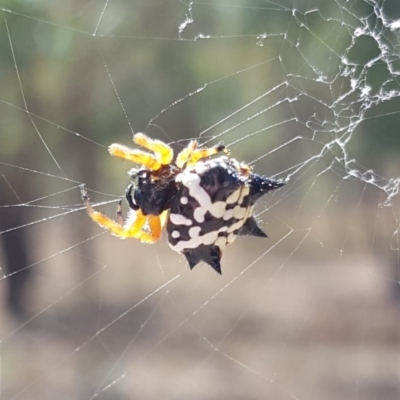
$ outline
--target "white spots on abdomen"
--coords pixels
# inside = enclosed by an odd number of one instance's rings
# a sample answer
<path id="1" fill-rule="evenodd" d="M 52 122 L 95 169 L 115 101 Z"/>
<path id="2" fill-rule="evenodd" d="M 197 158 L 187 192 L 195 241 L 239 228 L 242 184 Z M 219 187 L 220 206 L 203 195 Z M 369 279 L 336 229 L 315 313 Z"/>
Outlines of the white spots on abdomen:
<path id="1" fill-rule="evenodd" d="M 219 202 L 212 203 L 212 204 L 209 210 L 208 210 L 213 217 L 220 219 L 224 216 L 226 209 L 226 203 L 222 201 L 217 201 Z"/>
<path id="2" fill-rule="evenodd" d="M 227 221 L 228 220 L 232 218 L 233 218 L 233 209 L 229 209 L 228 211 L 227 209 L 223 217 L 223 220 Z"/>
<path id="3" fill-rule="evenodd" d="M 178 228 L 172 229 L 171 238 L 175 239 L 175 244 L 168 243 L 172 249 L 180 253 L 190 249 L 196 249 L 202 246 L 209 246 L 213 245 L 219 248 L 222 252 L 228 244 L 232 243 L 236 238 L 238 233 L 253 212 L 253 208 L 246 199 L 250 192 L 250 188 L 244 182 L 226 197 L 219 196 L 218 201 L 212 202 L 212 197 L 201 184 L 202 180 L 201 174 L 207 173 L 210 167 L 199 163 L 194 169 L 181 172 L 176 178 L 176 182 L 183 186 L 182 196 L 179 200 L 180 204 L 185 205 L 191 205 L 182 209 L 186 216 L 181 215 L 177 213 L 180 208 L 174 213 L 171 213 L 169 218 L 172 224 L 190 227 L 182 231 Z M 227 224 L 227 221 L 234 221 Z M 200 234 L 202 231 L 207 233 Z"/>
<path id="4" fill-rule="evenodd" d="M 193 238 L 198 237 L 201 231 L 201 227 L 197 226 L 190 228 L 188 233 L 190 238 Z"/>
<path id="5" fill-rule="evenodd" d="M 227 237 L 227 244 L 230 244 L 236 239 L 237 235 L 232 233 L 230 233 Z"/>
<path id="6" fill-rule="evenodd" d="M 237 203 L 241 192 L 242 188 L 239 188 L 239 189 L 235 191 L 230 195 L 228 197 L 226 200 L 227 205 L 228 204 L 232 204 Z"/>
<path id="7" fill-rule="evenodd" d="M 235 218 L 239 220 L 244 219 L 248 209 L 249 208 L 241 207 L 238 205 L 236 206 L 235 206 L 233 210 L 233 214 L 234 218 Z"/>
<path id="8" fill-rule="evenodd" d="M 245 221 L 244 220 L 240 220 L 236 222 L 229 227 L 227 231 L 229 233 L 231 233 L 241 228 L 243 225 Z"/>
<path id="9" fill-rule="evenodd" d="M 214 244 L 217 240 L 219 231 L 213 231 L 200 236 L 201 228 L 197 226 L 189 229 L 189 233 L 190 239 L 187 241 L 179 241 L 177 244 L 173 245 L 170 242 L 169 244 L 172 250 L 179 252 L 182 252 L 187 249 L 196 249 L 202 245 L 206 245 L 205 246 Z"/>
<path id="10" fill-rule="evenodd" d="M 195 170 L 197 174 L 201 175 L 207 172 L 209 168 L 206 164 L 206 163 L 200 161 L 195 164 Z"/>
<path id="11" fill-rule="evenodd" d="M 250 188 L 248 186 L 244 186 L 241 191 L 239 201 L 238 199 L 238 204 L 241 205 L 243 203 L 244 199 L 250 192 Z"/>
<path id="12" fill-rule="evenodd" d="M 226 209 L 226 203 L 222 201 L 214 202 L 213 204 L 210 197 L 206 190 L 201 186 L 201 180 L 200 176 L 195 173 L 182 173 L 178 175 L 177 180 L 183 183 L 182 184 L 188 188 L 189 194 L 200 205 L 194 209 L 193 216 L 194 220 L 199 223 L 203 223 L 205 220 L 205 216 L 208 211 L 214 218 L 220 219 L 224 216 Z M 182 197 L 181 202 L 183 204 L 187 204 L 187 201 L 186 197 Z M 183 198 L 185 198 L 186 200 L 182 201 Z"/>
<path id="13" fill-rule="evenodd" d="M 184 216 L 180 214 L 171 213 L 169 216 L 170 221 L 175 225 L 183 225 L 190 226 L 192 225 L 192 221 Z"/>
<path id="14" fill-rule="evenodd" d="M 221 236 L 219 237 L 218 237 L 214 244 L 215 246 L 219 247 L 222 252 L 225 248 L 227 243 L 227 239 L 228 238 Z"/>
<path id="15" fill-rule="evenodd" d="M 211 207 L 211 201 L 210 197 L 206 191 L 202 188 L 200 184 L 201 180 L 200 176 L 195 173 L 188 173 L 184 172 L 177 176 L 176 181 L 181 183 L 188 188 L 190 196 L 198 202 L 200 206 L 194 210 L 194 217 L 195 221 L 200 223 L 204 222 L 205 218 L 205 214 Z"/>

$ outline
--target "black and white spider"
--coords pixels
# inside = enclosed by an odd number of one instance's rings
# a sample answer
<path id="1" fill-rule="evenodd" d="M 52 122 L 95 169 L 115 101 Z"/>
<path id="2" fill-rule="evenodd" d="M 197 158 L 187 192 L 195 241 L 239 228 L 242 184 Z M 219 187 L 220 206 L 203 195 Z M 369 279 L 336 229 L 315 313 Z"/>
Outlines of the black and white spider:
<path id="1" fill-rule="evenodd" d="M 135 143 L 151 151 L 151 153 L 117 144 L 109 146 L 109 154 L 143 165 L 138 169 L 133 169 L 129 172 L 131 181 L 126 190 L 126 198 L 130 208 L 127 219 L 124 224 L 119 204 L 116 222 L 92 208 L 84 186 L 80 189 L 89 215 L 95 222 L 120 238 L 136 238 L 146 243 L 154 243 L 160 239 L 162 228 L 166 225 L 170 247 L 185 256 L 191 269 L 203 260 L 221 275 L 220 260 L 225 247 L 234 241 L 238 235 L 250 235 L 260 237 L 267 237 L 266 233 L 261 230 L 253 216 L 255 202 L 266 193 L 283 186 L 283 181 L 270 179 L 253 173 L 247 165 L 229 157 L 227 149 L 221 143 L 213 147 L 199 149 L 197 141 L 191 141 L 177 156 L 173 164 L 173 151 L 170 146 L 161 141 L 151 139 L 143 134 L 139 133 L 134 135 Z M 219 157 L 209 158 L 220 153 Z"/>

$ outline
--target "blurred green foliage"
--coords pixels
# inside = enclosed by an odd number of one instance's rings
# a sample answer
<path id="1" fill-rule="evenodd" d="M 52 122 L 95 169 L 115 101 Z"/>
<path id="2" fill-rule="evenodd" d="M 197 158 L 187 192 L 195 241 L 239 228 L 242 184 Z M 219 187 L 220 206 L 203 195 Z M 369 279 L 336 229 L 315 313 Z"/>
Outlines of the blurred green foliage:
<path id="1" fill-rule="evenodd" d="M 256 134 L 235 149 L 241 157 L 252 160 L 294 136 L 296 129 L 303 138 L 310 135 L 298 125 L 288 128 L 293 131 L 287 134 L 286 124 L 275 130 L 274 125 L 292 118 L 307 123 L 314 107 L 312 98 L 303 102 L 280 104 L 280 99 L 291 98 L 309 90 L 296 75 L 316 79 L 317 69 L 329 79 L 336 75 L 332 67 L 337 67 L 351 38 L 346 26 L 340 25 L 338 4 L 297 4 L 293 15 L 284 3 L 274 9 L 253 7 L 243 12 L 241 8 L 217 3 L 195 7 L 192 11 L 194 22 L 183 31 L 182 40 L 178 40 L 178 27 L 189 13 L 183 3 L 173 5 L 163 2 L 111 2 L 102 16 L 100 5 L 92 2 L 10 1 L 3 6 L 12 8 L 12 13 L 4 12 L 1 23 L 0 60 L 1 97 L 3 142 L 2 159 L 16 160 L 28 145 L 30 153 L 41 154 L 39 164 L 32 161 L 31 167 L 46 171 L 55 168 L 53 159 L 42 147 L 44 141 L 68 177 L 71 157 L 69 146 L 85 147 L 73 163 L 81 163 L 84 156 L 87 163 L 111 166 L 103 147 L 88 146 L 76 133 L 105 146 L 114 141 L 129 143 L 133 131 L 146 131 L 151 135 L 174 141 L 198 136 L 205 129 L 226 118 L 228 122 L 206 132 L 208 138 L 230 129 L 226 141 L 232 142 L 264 128 L 268 128 L 264 133 Z M 395 115 L 391 118 L 375 118 L 355 131 L 352 140 L 354 157 L 366 155 L 375 165 L 374 157 L 382 157 L 382 153 L 395 155 L 400 148 L 396 133 L 397 119 Z M 378 56 L 381 50 L 370 36 L 356 37 L 346 57 L 361 69 L 367 63 Z M 368 68 L 367 83 L 378 96 L 379 89 L 390 74 L 383 64 Z M 156 118 L 152 127 L 147 124 L 160 112 L 206 84 L 207 88 L 197 95 L 188 97 Z M 24 111 L 24 102 L 17 76 L 16 66 L 21 79 L 21 85 L 28 109 L 38 129 L 39 135 Z M 363 15 L 369 10 L 364 2 L 354 2 L 353 15 Z M 383 117 L 394 103 L 386 100 L 378 109 Z M 273 88 L 282 83 L 290 85 L 277 93 Z M 317 88 L 315 100 L 323 99 L 325 95 Z M 259 96 L 264 97 L 253 107 L 248 105 Z M 212 38 L 192 40 L 200 34 L 208 35 Z M 298 48 L 303 56 L 303 63 L 298 63 Z M 8 36 L 10 36 L 16 64 L 13 59 Z M 235 112 L 242 107 L 247 108 L 236 117 Z M 72 179 L 83 180 L 75 172 Z M 291 86 L 301 92 L 290 93 Z M 330 77 L 327 62 L 332 63 Z M 253 118 L 249 123 L 243 124 L 247 117 Z M 320 12 L 312 12 L 313 7 L 318 7 Z M 276 169 L 285 169 L 281 162 Z M 264 96 L 270 90 L 272 96 Z M 253 116 L 260 111 L 260 117 Z"/>

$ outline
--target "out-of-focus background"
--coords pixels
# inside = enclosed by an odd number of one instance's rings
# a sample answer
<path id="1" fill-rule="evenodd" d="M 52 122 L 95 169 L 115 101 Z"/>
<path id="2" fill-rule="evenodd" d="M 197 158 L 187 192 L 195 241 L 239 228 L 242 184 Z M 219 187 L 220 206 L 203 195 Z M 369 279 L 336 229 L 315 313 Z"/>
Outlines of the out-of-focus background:
<path id="1" fill-rule="evenodd" d="M 2 0 L 0 12 L 0 399 L 217 399 L 335 399 L 392 400 L 400 398 L 399 252 L 400 100 L 400 7 L 397 0 L 311 1 L 222 1 L 193 2 L 154 0 L 42 1 Z M 189 271 L 183 257 L 169 250 L 165 237 L 152 247 L 133 240 L 122 241 L 104 232 L 88 218 L 80 200 L 79 183 L 85 183 L 95 208 L 112 216 L 128 182 L 129 163 L 109 156 L 106 147 L 115 141 L 130 146 L 133 133 L 140 131 L 170 143 L 177 152 L 193 137 L 205 145 L 224 141 L 236 158 L 247 161 L 257 173 L 288 180 L 284 188 L 259 200 L 256 213 L 270 239 L 240 238 L 224 253 L 222 277 L 203 264 Z"/>

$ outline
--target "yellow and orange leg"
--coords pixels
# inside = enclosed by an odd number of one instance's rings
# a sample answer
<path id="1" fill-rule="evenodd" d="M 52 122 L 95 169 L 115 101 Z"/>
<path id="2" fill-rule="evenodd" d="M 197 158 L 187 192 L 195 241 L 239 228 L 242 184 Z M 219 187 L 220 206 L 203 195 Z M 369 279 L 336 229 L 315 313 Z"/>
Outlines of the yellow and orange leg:
<path id="1" fill-rule="evenodd" d="M 159 140 L 149 138 L 149 137 L 142 133 L 138 133 L 134 135 L 133 139 L 136 144 L 149 150 L 154 153 L 156 158 L 160 164 L 164 165 L 171 164 L 173 157 L 173 151 L 171 147 L 165 143 Z"/>
<path id="2" fill-rule="evenodd" d="M 187 147 L 185 148 L 178 154 L 176 164 L 179 168 L 183 168 L 186 163 L 186 166 L 191 166 L 195 164 L 200 160 L 209 157 L 218 153 L 223 153 L 227 154 L 229 152 L 222 143 L 220 143 L 214 147 L 206 148 L 198 148 L 197 149 L 198 145 L 197 141 L 191 141 Z"/>
<path id="3" fill-rule="evenodd" d="M 153 241 L 157 241 L 160 239 L 161 235 L 161 228 L 162 230 L 160 218 L 161 217 L 152 215 L 148 215 L 147 218 L 148 227 L 150 231 L 150 235 Z"/>
<path id="4" fill-rule="evenodd" d="M 193 140 L 191 141 L 190 141 L 188 145 L 182 150 L 180 152 L 177 156 L 176 162 L 175 163 L 178 168 L 182 169 L 188 161 L 193 153 L 196 149 L 198 146 L 198 142 Z"/>
<path id="5" fill-rule="evenodd" d="M 111 232 L 114 235 L 122 239 L 131 238 L 135 238 L 146 243 L 154 243 L 159 240 L 161 228 L 157 231 L 156 226 L 156 222 L 153 222 L 155 232 L 153 233 L 150 223 L 148 224 L 151 230 L 151 234 L 142 229 L 146 223 L 148 216 L 144 216 L 140 210 L 136 211 L 131 211 L 131 216 L 127 221 L 125 225 L 121 225 L 123 221 L 119 205 L 117 212 L 117 221 L 111 219 L 105 215 L 93 209 L 90 203 L 85 187 L 81 185 L 81 194 L 88 213 L 89 217 L 100 226 Z M 159 221 L 159 217 L 156 217 Z"/>
<path id="6" fill-rule="evenodd" d="M 145 152 L 137 149 L 132 149 L 126 146 L 116 143 L 109 146 L 109 153 L 113 156 L 122 158 L 138 164 L 142 164 L 151 170 L 158 170 L 161 166 L 161 164 L 154 155 Z"/>

